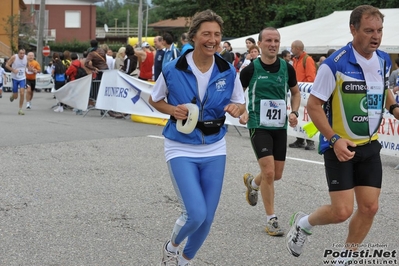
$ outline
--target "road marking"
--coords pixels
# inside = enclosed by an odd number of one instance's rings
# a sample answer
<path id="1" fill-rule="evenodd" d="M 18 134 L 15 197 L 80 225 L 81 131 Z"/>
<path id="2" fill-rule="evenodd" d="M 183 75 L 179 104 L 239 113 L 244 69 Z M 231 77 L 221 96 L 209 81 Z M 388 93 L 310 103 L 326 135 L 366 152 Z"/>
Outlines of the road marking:
<path id="1" fill-rule="evenodd" d="M 164 139 L 164 137 L 162 136 L 151 135 L 147 135 L 147 137 L 153 138 Z"/>
<path id="2" fill-rule="evenodd" d="M 286 157 L 286 159 L 289 159 L 299 161 L 311 163 L 315 164 L 324 165 L 324 162 L 315 161 L 302 159 L 293 157 Z M 147 135 L 147 137 L 153 138 L 164 139 L 164 137 L 162 136 L 151 135 Z"/>
<path id="3" fill-rule="evenodd" d="M 316 164 L 324 165 L 324 162 L 315 161 L 302 159 L 293 157 L 286 157 L 286 159 L 289 159 L 299 161 L 311 163 Z"/>

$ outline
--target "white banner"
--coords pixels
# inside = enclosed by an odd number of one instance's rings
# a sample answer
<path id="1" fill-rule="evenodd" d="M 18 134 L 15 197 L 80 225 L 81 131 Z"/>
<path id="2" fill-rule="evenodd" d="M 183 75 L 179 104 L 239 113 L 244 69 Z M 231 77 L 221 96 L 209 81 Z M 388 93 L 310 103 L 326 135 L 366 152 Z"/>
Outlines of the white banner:
<path id="1" fill-rule="evenodd" d="M 169 118 L 169 116 L 159 112 L 148 103 L 150 95 L 152 90 L 153 84 L 128 75 L 117 70 L 104 71 L 100 86 L 96 103 L 96 109 L 109 110 L 117 112 L 153 117 L 164 118 Z"/>
<path id="2" fill-rule="evenodd" d="M 37 74 L 36 77 L 36 89 L 52 89 L 53 87 L 52 77 L 51 74 Z"/>
<path id="3" fill-rule="evenodd" d="M 10 72 L 6 72 L 6 77 L 3 83 L 3 87 L 12 89 L 12 81 L 11 74 Z"/>
<path id="4" fill-rule="evenodd" d="M 74 108 L 79 109 L 84 111 L 87 110 L 92 78 L 91 74 L 86 76 L 78 79 L 67 83 L 58 90 L 56 92 L 53 88 L 52 92 L 56 95 L 57 100 Z"/>
<path id="5" fill-rule="evenodd" d="M 36 89 L 51 89 L 53 88 L 53 84 L 51 74 L 41 74 L 41 73 L 36 75 Z M 6 72 L 6 78 L 3 84 L 3 87 L 12 89 L 12 81 L 11 74 L 10 72 Z"/>
<path id="6" fill-rule="evenodd" d="M 101 109 L 152 117 L 161 118 L 169 118 L 169 116 L 161 113 L 154 109 L 148 102 L 148 100 L 152 90 L 153 84 L 127 75 L 117 70 L 104 71 L 101 83 L 100 89 L 97 100 L 96 108 Z M 384 114 L 382 122 L 378 131 L 379 135 L 379 140 L 382 145 L 382 154 L 395 156 L 399 156 L 399 122 L 387 111 Z M 306 109 L 306 105 L 313 83 L 299 83 L 301 94 L 301 103 L 299 111 L 299 124 L 294 128 L 288 127 L 288 135 L 302 138 L 309 139 L 303 129 L 304 125 L 311 121 Z M 238 119 L 234 118 L 227 114 L 226 124 L 237 126 L 243 126 L 238 121 Z M 319 140 L 319 134 L 317 134 L 310 139 L 317 141 Z M 290 110 L 290 95 L 288 95 L 288 110 Z"/>

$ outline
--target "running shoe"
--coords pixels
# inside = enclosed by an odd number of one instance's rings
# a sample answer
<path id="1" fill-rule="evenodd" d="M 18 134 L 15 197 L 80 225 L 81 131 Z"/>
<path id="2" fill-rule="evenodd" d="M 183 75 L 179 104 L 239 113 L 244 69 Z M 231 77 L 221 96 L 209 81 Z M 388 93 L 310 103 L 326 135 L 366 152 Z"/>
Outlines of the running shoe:
<path id="1" fill-rule="evenodd" d="M 301 218 L 306 216 L 308 214 L 306 214 L 302 212 L 297 212 L 291 217 L 290 222 L 291 227 L 289 231 L 286 239 L 287 241 L 287 248 L 290 253 L 291 254 L 296 257 L 300 256 L 302 252 L 303 248 L 308 236 L 312 233 L 304 229 L 299 227 L 298 223 Z"/>
<path id="2" fill-rule="evenodd" d="M 283 236 L 284 234 L 284 230 L 280 228 L 278 222 L 277 217 L 273 217 L 275 218 L 270 219 L 267 224 L 265 228 L 265 231 L 271 236 Z"/>
<path id="3" fill-rule="evenodd" d="M 305 150 L 315 150 L 315 146 L 314 141 L 308 140 L 307 139 L 307 143 L 305 147 Z"/>
<path id="4" fill-rule="evenodd" d="M 244 183 L 247 188 L 246 193 L 246 199 L 247 201 L 251 206 L 255 206 L 257 204 L 258 198 L 258 192 L 259 188 L 257 189 L 253 188 L 251 184 L 252 184 L 252 180 L 254 179 L 254 176 L 249 173 L 245 173 L 247 174 L 244 174 L 243 179 Z"/>
<path id="5" fill-rule="evenodd" d="M 163 244 L 162 249 L 162 259 L 160 265 L 163 266 L 178 266 L 178 262 L 179 252 L 176 253 L 170 252 L 167 250 L 167 246 L 169 242 L 169 240 L 168 240 Z"/>
<path id="6" fill-rule="evenodd" d="M 12 94 L 10 97 L 10 102 L 13 102 L 14 100 L 14 98 Z"/>
<path id="7" fill-rule="evenodd" d="M 18 112 L 18 115 L 24 115 L 24 113 L 21 108 Z"/>
<path id="8" fill-rule="evenodd" d="M 58 106 L 55 110 L 54 108 L 54 112 L 63 112 L 63 107 L 62 106 Z"/>
<path id="9" fill-rule="evenodd" d="M 289 144 L 288 146 L 291 148 L 303 148 L 305 147 L 305 143 L 304 139 L 300 139 L 296 138 L 298 139 L 294 142 Z"/>

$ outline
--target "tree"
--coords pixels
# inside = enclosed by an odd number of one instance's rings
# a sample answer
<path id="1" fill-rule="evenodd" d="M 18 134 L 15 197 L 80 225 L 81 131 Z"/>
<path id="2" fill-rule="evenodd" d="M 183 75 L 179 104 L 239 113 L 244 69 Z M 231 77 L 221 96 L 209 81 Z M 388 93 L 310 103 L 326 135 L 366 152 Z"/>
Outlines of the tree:
<path id="1" fill-rule="evenodd" d="M 19 34 L 20 16 L 18 15 L 12 15 L 2 19 L 5 23 L 4 22 L 4 27 L 3 27 L 10 42 L 10 46 L 12 53 L 16 53 L 18 50 L 18 38 Z"/>
<path id="2" fill-rule="evenodd" d="M 110 26 L 114 26 L 115 28 L 115 18 L 119 19 L 117 20 L 123 20 L 117 16 L 118 12 L 122 12 L 122 7 L 121 3 L 117 0 L 108 0 L 103 3 L 103 5 L 98 6 L 96 9 L 96 15 L 97 19 L 96 26 L 99 27 L 104 26 L 102 25 L 107 24 Z"/>
<path id="3" fill-rule="evenodd" d="M 233 0 L 227 1 L 223 0 L 215 1 L 197 1 L 185 0 L 181 1 L 175 0 L 153 0 L 154 4 L 162 6 L 162 14 L 164 18 L 175 18 L 179 16 L 185 16 L 189 17 L 193 16 L 196 12 L 210 8 L 223 18 L 224 22 L 224 37 L 240 37 L 258 32 L 263 28 L 267 26 L 279 27 L 293 24 L 314 18 L 314 12 L 315 0 L 290 1 L 272 0 L 261 1 L 249 0 Z"/>
<path id="4" fill-rule="evenodd" d="M 191 17 L 197 12 L 207 9 L 211 9 L 221 16 L 224 21 L 224 29 L 223 36 L 232 38 L 244 36 L 256 33 L 266 26 L 272 26 L 277 28 L 291 25 L 329 15 L 335 11 L 342 10 L 351 10 L 360 5 L 367 4 L 382 8 L 396 8 L 398 0 L 355 0 L 351 1 L 343 0 L 266 0 L 262 1 L 250 0 L 216 0 L 212 1 L 202 0 L 152 0 L 152 5 L 160 6 L 152 11 L 150 18 L 149 23 L 166 19 L 174 19 L 178 17 Z M 97 16 L 99 23 L 105 23 L 101 16 L 110 16 L 109 20 L 113 20 L 118 14 L 122 18 L 123 14 L 112 13 L 117 6 L 117 0 L 106 0 L 108 10 L 98 11 L 105 13 Z M 140 0 L 123 0 L 122 8 L 126 9 L 136 4 Z M 137 8 L 133 8 L 131 14 L 131 21 L 137 23 Z"/>
<path id="5" fill-rule="evenodd" d="M 29 49 L 29 44 L 32 39 L 36 38 L 36 34 L 34 26 L 30 23 L 25 20 L 21 15 L 13 15 L 3 18 L 4 24 L 4 29 L 7 36 L 10 42 L 10 48 L 12 53 L 18 52 L 18 49 L 21 48 Z"/>

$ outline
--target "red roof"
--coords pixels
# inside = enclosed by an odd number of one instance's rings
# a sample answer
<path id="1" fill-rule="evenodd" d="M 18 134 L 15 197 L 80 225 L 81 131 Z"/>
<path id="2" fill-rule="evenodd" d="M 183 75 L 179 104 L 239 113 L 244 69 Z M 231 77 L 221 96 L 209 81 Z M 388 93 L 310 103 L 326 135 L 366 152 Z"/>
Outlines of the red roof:
<path id="1" fill-rule="evenodd" d="M 187 28 L 190 26 L 190 22 L 191 18 L 189 17 L 179 17 L 176 19 L 172 19 L 164 20 L 154 23 L 148 25 L 148 27 L 156 28 L 160 29 L 161 28 Z"/>

